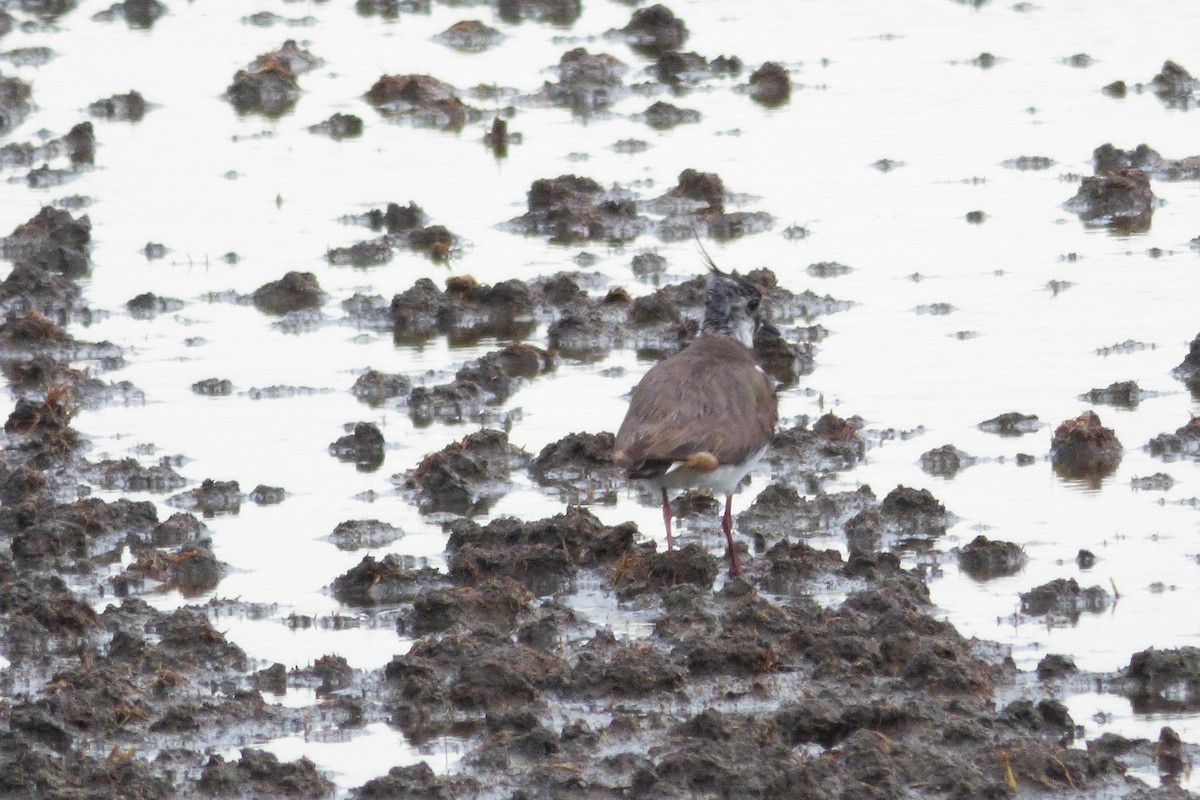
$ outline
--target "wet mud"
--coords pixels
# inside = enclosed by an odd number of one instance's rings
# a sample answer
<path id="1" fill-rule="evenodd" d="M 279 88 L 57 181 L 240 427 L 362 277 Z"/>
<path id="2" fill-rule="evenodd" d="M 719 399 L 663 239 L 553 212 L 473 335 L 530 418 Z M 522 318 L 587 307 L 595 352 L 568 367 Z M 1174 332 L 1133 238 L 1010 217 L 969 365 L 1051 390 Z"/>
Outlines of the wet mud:
<path id="1" fill-rule="evenodd" d="M 1186 794 L 1170 781 L 1192 767 L 1198 750 L 1165 725 L 1156 742 L 1107 734 L 1079 747 L 1082 729 L 1062 701 L 1082 684 L 1098 685 L 1129 698 L 1139 712 L 1195 712 L 1200 706 L 1200 649 L 1146 649 L 1113 674 L 1084 673 L 1067 655 L 1047 654 L 1033 673 L 1022 673 L 1001 646 L 961 635 L 932 604 L 925 577 L 903 557 L 930 550 L 956 519 L 932 491 L 903 486 L 826 491 L 895 432 L 830 412 L 781 424 L 761 467 L 766 479 L 735 522 L 744 575 L 726 580 L 714 551 L 713 500 L 688 494 L 674 502 L 689 528 L 680 548 L 664 551 L 631 521 L 608 526 L 590 510 L 626 488 L 611 459 L 613 436 L 598 423 L 529 453 L 509 442 L 500 408 L 530 383 L 549 379 L 563 359 L 588 364 L 618 347 L 669 355 L 695 336 L 703 310 L 703 278 L 670 283 L 638 298 L 584 270 L 485 284 L 466 274 L 416 281 L 390 298 L 360 293 L 341 304 L 345 319 L 325 319 L 328 298 L 312 272 L 291 271 L 246 295 L 226 296 L 294 326 L 347 324 L 417 346 L 435 339 L 496 347 L 443 373 L 360 370 L 348 391 L 368 406 L 401 409 L 418 425 L 458 424 L 465 433 L 395 473 L 396 490 L 444 530 L 444 571 L 411 557 L 370 554 L 328 581 L 336 601 L 413 641 L 380 669 L 355 669 L 338 653 L 298 666 L 257 663 L 214 622 L 224 613 L 265 616 L 264 609 L 220 598 L 163 612 L 147 601 L 167 592 L 196 599 L 217 591 L 230 569 L 216 557 L 206 520 L 238 513 L 242 505 L 287 502 L 284 488 L 211 478 L 190 486 L 171 456 L 152 464 L 93 456 L 73 422 L 91 408 L 138 397 L 138 387 L 102 378 L 134 353 L 67 333 L 67 324 L 88 319 L 90 219 L 48 205 L 4 239 L 0 253 L 13 267 L 0 287 L 0 361 L 12 394 L 0 462 L 0 796 L 67 798 L 332 797 L 336 785 L 309 760 L 283 761 L 253 745 L 281 737 L 389 724 L 418 746 L 452 735 L 465 743 L 462 763 L 443 775 L 423 763 L 394 768 L 351 790 L 351 797 L 773 798 L 1050 797 L 1174 798 Z M 566 174 L 533 181 L 522 215 L 496 225 L 559 243 L 626 243 L 640 236 L 726 240 L 763 233 L 775 223 L 712 173 L 689 167 L 661 194 Z M 849 302 L 781 287 L 768 269 L 746 274 L 763 292 L 768 320 L 753 346 L 764 369 L 786 388 L 819 369 L 821 341 Z M 1191 163 L 1105 147 L 1068 206 L 1089 224 L 1145 226 L 1156 206 L 1147 175 L 1183 178 Z M 741 59 L 682 53 L 688 26 L 666 7 L 655 4 L 609 34 L 653 58 L 653 80 L 677 87 L 741 76 Z M 385 120 L 456 132 L 485 119 L 457 88 L 431 75 L 382 75 L 364 96 Z M 376 267 L 403 246 L 445 263 L 464 242 L 410 202 L 357 217 L 381 237 L 325 253 L 331 266 Z M 235 73 L 225 97 L 238 113 L 278 117 L 297 105 L 302 75 L 322 62 L 291 40 Z M 537 97 L 581 115 L 602 113 L 629 91 L 628 67 L 613 56 L 576 47 L 565 53 Z M 1093 411 L 1059 424 L 1045 454 L 1063 477 L 1094 481 L 1113 472 L 1125 450 Z M 5 146 L 0 161 L 46 186 L 90 165 L 96 140 L 88 122 L 35 146 Z M 1112 606 L 1107 589 L 1058 578 L 1015 595 L 1023 615 L 1057 626 Z M 980 536 L 955 551 L 962 570 L 980 583 L 1019 574 L 1027 557 L 1019 545 Z M 327 452 L 365 472 L 381 468 L 390 443 L 375 423 L 350 420 Z M 480 519 L 520 481 L 562 500 L 563 511 L 540 519 Z M 595 590 L 645 617 L 648 635 L 620 638 L 572 602 Z M 339 551 L 385 548 L 406 532 L 380 519 L 348 519 L 327 535 Z M 788 102 L 795 88 L 787 66 L 765 60 L 735 90 L 768 107 Z M 502 20 L 569 25 L 581 10 L 570 0 L 501 0 Z M 478 21 L 463 21 L 438 37 L 447 46 L 473 52 L 499 45 L 503 35 Z M 1165 460 L 1200 453 L 1200 423 L 1195 419 L 1146 445 Z M 31 113 L 29 84 L 1 78 L 0 136 Z M 153 109 L 136 91 L 93 102 L 87 114 L 132 122 Z M 1197 82 L 1170 62 L 1147 86 L 1169 103 L 1188 103 Z M 920 468 L 947 478 L 977 461 L 951 443 L 925 452 Z M 1011 411 L 978 424 L 1001 437 L 1034 434 L 1042 425 L 1034 415 Z M 1089 391 L 1085 402 L 1133 407 L 1145 396 L 1134 382 Z M 164 11 L 158 3 L 127 1 L 106 13 L 147 29 Z M 184 302 L 145 292 L 128 301 L 127 310 L 147 322 Z M 694 121 L 687 110 L 664 102 L 649 106 L 644 120 L 657 129 Z M 177 512 L 162 520 L 153 502 L 90 497 L 93 489 L 158 494 Z M 361 134 L 363 120 L 336 114 L 313 131 L 337 139 Z M 420 10 L 421 4 L 362 0 L 359 15 L 389 17 Z M 1200 336 L 1176 372 L 1193 391 L 1200 380 Z M 191 387 L 216 401 L 233 393 L 230 380 L 213 377 Z M 296 708 L 280 696 L 311 688 L 319 701 Z M 65 158 L 71 165 L 34 177 L 36 161 Z M 642 253 L 633 268 L 651 276 L 663 268 Z M 846 274 L 842 265 L 822 261 L 809 274 Z M 1131 774 L 1148 768 L 1164 780 L 1153 788 Z M 818 603 L 815 586 L 840 601 Z"/>
<path id="2" fill-rule="evenodd" d="M 0 558 L 0 633 L 5 658 L 4 791 L 111 797 L 331 796 L 334 785 L 308 761 L 284 762 L 244 744 L 308 727 L 354 726 L 385 719 L 416 743 L 452 733 L 471 742 L 460 771 L 440 776 L 421 766 L 394 769 L 357 789 L 357 796 L 485 796 L 536 791 L 562 796 L 876 797 L 919 784 L 938 796 L 1005 796 L 1024 786 L 1041 793 L 1151 796 L 1125 780 L 1126 758 L 1147 748 L 1135 742 L 1073 749 L 1076 727 L 1053 685 L 1072 668 L 1044 659 L 1034 691 L 996 648 L 964 638 L 935 616 L 923 578 L 901 567 L 897 554 L 941 537 L 953 516 L 929 491 L 897 486 L 879 500 L 870 489 L 826 496 L 822 477 L 854 469 L 869 451 L 861 421 L 831 415 L 780 430 L 766 463 L 777 477 L 737 519 L 746 575 L 718 584 L 719 559 L 695 540 L 663 553 L 632 524 L 605 526 L 584 507 L 623 482 L 611 461 L 612 436 L 606 432 L 570 434 L 534 456 L 511 446 L 502 431 L 484 429 L 429 455 L 398 481 L 422 511 L 445 519 L 447 569 L 442 572 L 396 556 L 371 557 L 331 581 L 331 593 L 350 608 L 378 608 L 414 646 L 378 671 L 353 670 L 335 655 L 304 668 L 258 667 L 215 627 L 204 606 L 159 613 L 139 597 L 169 590 L 195 597 L 218 587 L 226 568 L 215 558 L 202 518 L 235 513 L 243 502 L 280 502 L 286 493 L 266 486 L 245 495 L 235 481 L 209 480 L 168 498 L 181 511 L 160 521 L 153 503 L 75 499 L 85 480 L 123 489 L 174 492 L 184 483 L 169 463 L 89 462 L 71 423 L 92 380 L 70 367 L 82 347 L 36 308 L 11 309 L 4 325 L 6 370 L 27 376 L 5 425 L 0 526 L 9 553 Z M 646 331 L 643 343 L 678 348 L 693 327 L 701 293 L 690 282 L 662 288 L 648 305 L 591 298 L 586 277 L 481 286 L 468 278 L 417 286 L 397 296 L 380 323 L 407 334 L 467 336 L 529 320 L 584 314 L 615 344 L 627 327 Z M 463 367 L 451 383 L 409 388 L 414 377 L 365 372 L 352 390 L 366 401 L 399 403 L 431 417 L 452 403 L 459 413 L 504 399 L 554 366 L 551 351 L 514 342 Z M 1118 675 L 1096 676 L 1142 704 L 1195 705 L 1200 658 L 1187 650 L 1138 653 Z M 43 212 L 8 239 L 13 260 L 65 279 L 87 274 L 87 228 L 68 217 Z M 582 585 L 598 585 L 645 612 L 653 631 L 645 640 L 624 640 L 561 603 Z M 516 472 L 574 500 L 563 513 L 542 520 L 471 520 L 510 487 Z M 1056 580 L 1021 595 L 1022 612 L 1064 623 L 1112 602 L 1102 587 L 1082 588 L 1072 580 Z M 1119 446 L 1091 412 L 1064 423 L 1054 437 L 1058 463 L 1102 469 Z M 960 563 L 977 581 L 1014 574 L 1024 561 L 1020 547 L 979 537 L 960 551 Z M 318 286 L 293 272 L 254 294 L 263 311 L 285 314 L 307 306 Z M 376 426 L 360 422 L 329 451 L 364 468 L 377 466 L 386 443 Z M 404 534 L 380 520 L 346 520 L 330 536 L 340 549 L 378 547 Z M 777 308 L 836 311 L 835 301 L 792 297 L 757 272 Z M 1186 750 L 1166 727 L 1155 757 L 1164 775 L 1184 768 Z M 312 685 L 325 702 L 296 710 L 269 701 L 283 690 Z M 824 608 L 810 597 L 813 584 L 842 586 L 845 602 Z M 1008 415 L 984 425 L 1005 433 L 1031 428 L 1030 417 Z M 61 316 L 80 296 L 67 288 L 42 307 Z M 843 538 L 850 556 L 806 544 L 815 537 Z M 204 755 L 212 744 L 244 748 L 237 759 Z M 88 598 L 112 598 L 100 613 Z"/>

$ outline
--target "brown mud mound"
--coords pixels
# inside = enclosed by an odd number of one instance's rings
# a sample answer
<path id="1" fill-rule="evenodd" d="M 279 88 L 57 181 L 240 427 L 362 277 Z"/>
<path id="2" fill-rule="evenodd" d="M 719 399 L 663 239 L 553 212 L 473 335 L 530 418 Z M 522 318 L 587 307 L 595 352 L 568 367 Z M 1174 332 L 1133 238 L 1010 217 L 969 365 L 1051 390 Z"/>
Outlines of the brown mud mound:
<path id="1" fill-rule="evenodd" d="M 617 489 L 625 484 L 625 472 L 611 460 L 614 438 L 611 432 L 594 433 L 573 433 L 545 446 L 530 464 L 530 474 L 541 485 L 556 490 L 567 502 L 605 503 L 615 496 Z"/>
<path id="2" fill-rule="evenodd" d="M 959 567 L 975 580 L 982 581 L 1015 574 L 1023 567 L 1027 559 L 1023 548 L 1015 543 L 989 539 L 981 534 L 961 548 L 958 554 Z"/>
<path id="3" fill-rule="evenodd" d="M 664 53 L 658 58 L 652 69 L 657 80 L 675 89 L 685 90 L 704 81 L 716 78 L 727 78 L 740 76 L 743 68 L 742 60 L 736 56 L 718 56 L 710 60 L 697 52 L 682 52 L 673 50 Z"/>
<path id="4" fill-rule="evenodd" d="M 10 235 L 1 240 L 0 253 L 16 265 L 26 264 L 73 278 L 83 277 L 90 271 L 89 256 L 91 233 L 91 221 L 86 215 L 74 219 L 69 213 L 46 206 L 28 221 L 16 227 Z"/>
<path id="5" fill-rule="evenodd" d="M 770 465 L 774 474 L 784 477 L 795 475 L 811 475 L 815 473 L 834 473 L 853 469 L 866 454 L 866 445 L 860 433 L 862 420 L 842 418 L 828 411 L 809 427 L 807 418 L 803 418 L 797 425 L 777 431 L 771 446 L 764 458 L 764 462 Z"/>
<path id="6" fill-rule="evenodd" d="M 310 272 L 300 272 L 292 271 L 285 274 L 283 278 L 265 284 L 254 291 L 251 297 L 253 304 L 260 310 L 268 314 L 281 315 L 305 309 L 319 308 L 325 296 L 314 274 Z"/>
<path id="7" fill-rule="evenodd" d="M 1122 408 L 1133 409 L 1137 407 L 1143 399 L 1154 396 L 1153 392 L 1142 390 L 1134 380 L 1115 382 L 1104 388 L 1095 388 L 1080 396 L 1081 400 L 1100 405 L 1110 405 Z"/>
<path id="8" fill-rule="evenodd" d="M 404 75 L 385 75 L 379 78 L 366 94 L 366 99 L 385 116 L 393 119 L 408 121 L 418 126 L 436 128 L 451 131 L 461 130 L 465 125 L 478 121 L 482 116 L 481 112 L 463 102 L 454 86 L 428 75 L 408 74 Z"/>
<path id="9" fill-rule="evenodd" d="M 1192 417 L 1187 423 L 1179 428 L 1172 434 L 1167 433 L 1159 434 L 1149 441 L 1147 447 L 1151 454 L 1169 461 L 1184 456 L 1195 456 L 1200 454 L 1200 418 Z"/>
<path id="10" fill-rule="evenodd" d="M 385 453 L 385 441 L 382 433 L 375 424 L 367 422 L 358 422 L 347 426 L 351 431 L 328 445 L 330 454 L 342 461 L 353 463 L 361 471 L 373 471 L 383 464 Z"/>
<path id="11" fill-rule="evenodd" d="M 1129 665 L 1123 672 L 1120 687 L 1133 701 L 1136 713 L 1153 713 L 1186 711 L 1193 712 L 1200 706 L 1200 650 L 1192 646 L 1176 649 L 1161 650 L 1153 648 L 1133 654 Z"/>
<path id="12" fill-rule="evenodd" d="M 469 435 L 439 451 L 426 455 L 418 466 L 403 477 L 403 488 L 414 493 L 417 502 L 423 513 L 446 512 L 457 514 L 481 513 L 499 496 L 506 492 L 511 470 L 525 467 L 529 460 L 528 454 L 508 442 L 507 435 L 500 431 L 486 429 Z"/>
<path id="13" fill-rule="evenodd" d="M 482 52 L 502 42 L 506 38 L 501 32 L 477 20 L 461 20 L 433 37 L 435 41 L 464 52 Z"/>
<path id="14" fill-rule="evenodd" d="M 664 195 L 646 202 L 644 207 L 665 216 L 658 226 L 659 237 L 669 241 L 690 238 L 700 233 L 719 240 L 730 240 L 769 229 L 774 222 L 773 217 L 765 212 L 727 211 L 727 205 L 743 202 L 742 198 L 727 191 L 723 180 L 716 174 L 688 168 L 679 173 L 676 185 Z"/>
<path id="15" fill-rule="evenodd" d="M 580 46 L 563 54 L 557 67 L 559 81 L 546 83 L 539 95 L 550 104 L 567 108 L 577 115 L 587 116 L 607 109 L 627 93 L 622 77 L 628 70 L 627 65 L 612 55 L 590 53 Z"/>
<path id="16" fill-rule="evenodd" d="M 1077 622 L 1082 612 L 1086 611 L 1094 613 L 1102 611 L 1112 604 L 1112 596 L 1100 586 L 1093 586 L 1083 590 L 1074 579 L 1059 578 L 1020 594 L 1022 612 L 1029 615 L 1047 617 L 1047 624 L 1064 621 L 1071 623 Z"/>
<path id="17" fill-rule="evenodd" d="M 189 511 L 195 510 L 207 518 L 226 513 L 238 513 L 245 496 L 241 491 L 238 481 L 222 481 L 206 478 L 199 487 L 170 497 L 166 501 L 169 505 Z"/>
<path id="18" fill-rule="evenodd" d="M 344 604 L 355 606 L 368 606 L 378 604 L 391 604 L 412 600 L 422 589 L 431 585 L 439 585 L 445 582 L 433 568 L 416 568 L 411 560 L 392 554 L 388 554 L 379 560 L 369 555 L 364 557 L 360 563 L 336 578 L 330 588 L 334 597 Z"/>
<path id="19" fill-rule="evenodd" d="M 1096 148 L 1093 152 L 1094 171 L 1097 176 L 1126 169 L 1136 169 L 1156 179 L 1163 180 L 1192 180 L 1200 178 L 1200 156 L 1192 156 L 1179 159 L 1169 159 L 1162 156 L 1155 150 L 1144 143 L 1138 145 L 1133 151 L 1125 151 L 1115 147 L 1110 142 Z"/>
<path id="20" fill-rule="evenodd" d="M 447 544 L 449 577 L 458 583 L 469 585 L 492 576 L 512 578 L 524 584 L 538 596 L 567 588 L 581 567 L 615 563 L 632 550 L 636 527 L 629 523 L 613 527 L 605 526 L 586 509 L 574 507 L 554 517 L 527 523 L 508 517 L 494 519 L 484 527 L 465 519 L 455 520 L 448 525 L 450 535 Z"/>
<path id="21" fill-rule="evenodd" d="M 1145 231 L 1149 229 L 1154 209 L 1158 203 L 1150 186 L 1150 178 L 1143 172 L 1136 169 L 1122 169 L 1115 172 L 1083 178 L 1077 194 L 1065 202 L 1063 208 L 1079 215 L 1081 220 L 1090 225 L 1109 226 L 1130 232 Z"/>
<path id="22" fill-rule="evenodd" d="M 277 50 L 261 55 L 246 68 L 238 71 L 226 91 L 226 97 L 240 114 L 260 113 L 268 117 L 278 117 L 292 110 L 299 98 L 301 92 L 296 76 L 317 67 L 321 61 L 297 45 L 295 41 L 289 39 Z"/>
<path id="23" fill-rule="evenodd" d="M 507 227 L 527 235 L 548 235 L 553 242 L 568 243 L 584 241 L 629 241 L 644 231 L 649 226 L 649 221 L 638 215 L 632 193 L 616 188 L 607 190 L 593 179 L 574 175 L 562 175 L 557 178 L 535 180 L 529 188 L 526 214 L 510 221 Z"/>
<path id="24" fill-rule="evenodd" d="M 919 462 L 922 470 L 930 474 L 949 478 L 954 476 L 962 469 L 978 463 L 978 459 L 973 457 L 951 444 L 927 451 L 920 456 Z"/>
<path id="25" fill-rule="evenodd" d="M 748 86 L 749 93 L 756 102 L 769 107 L 781 105 L 790 100 L 792 86 L 788 69 L 775 62 L 766 62 L 751 74 Z"/>
<path id="26" fill-rule="evenodd" d="M 412 389 L 411 380 L 405 375 L 393 373 L 387 373 L 373 369 L 368 369 L 356 379 L 351 391 L 358 399 L 372 406 L 377 406 L 389 399 L 405 395 Z"/>
<path id="27" fill-rule="evenodd" d="M 1051 458 L 1055 471 L 1062 477 L 1076 479 L 1098 479 L 1112 473 L 1120 463 L 1123 455 L 1123 448 L 1112 429 L 1103 427 L 1099 418 L 1093 411 L 1086 411 L 1078 417 L 1062 422 L 1055 431 L 1051 443 Z"/>
<path id="28" fill-rule="evenodd" d="M 247 748 L 242 750 L 239 759 L 228 763 L 220 756 L 213 756 L 205 766 L 198 781 L 198 788 L 205 796 L 218 797 L 276 796 L 316 799 L 330 796 L 335 788 L 334 784 L 317 770 L 314 764 L 305 757 L 294 762 L 282 763 L 273 754 Z"/>
<path id="29" fill-rule="evenodd" d="M 134 122 L 141 121 L 149 107 L 144 97 L 136 89 L 124 94 L 118 94 L 90 103 L 87 108 L 89 114 L 96 117 L 112 120 L 120 120 Z"/>
<path id="30" fill-rule="evenodd" d="M 538 304 L 536 296 L 529 286 L 519 281 L 510 280 L 491 285 L 482 285 L 468 275 L 448 279 L 444 290 L 439 290 L 430 279 L 420 279 L 409 289 L 393 297 L 390 308 L 391 323 L 397 342 L 418 344 L 438 334 L 447 335 L 454 344 L 472 343 L 485 336 L 491 336 L 519 339 L 533 332 Z"/>
<path id="31" fill-rule="evenodd" d="M 420 386 L 413 388 L 408 397 L 409 412 L 417 424 L 426 425 L 435 420 L 455 422 L 482 421 L 483 407 L 503 404 L 525 382 L 551 370 L 554 360 L 549 352 L 532 345 L 513 343 L 496 352 L 489 353 L 459 369 L 453 382 L 430 387 Z"/>
<path id="32" fill-rule="evenodd" d="M 363 120 L 355 114 L 333 113 L 328 119 L 309 126 L 308 130 L 312 133 L 325 135 L 336 141 L 359 137 L 363 134 L 364 128 Z"/>
<path id="33" fill-rule="evenodd" d="M 631 44 L 637 52 L 651 56 L 657 56 L 663 53 L 678 50 L 688 38 L 688 29 L 684 22 L 664 5 L 657 4 L 648 7 L 635 10 L 628 24 L 615 32 Z"/>

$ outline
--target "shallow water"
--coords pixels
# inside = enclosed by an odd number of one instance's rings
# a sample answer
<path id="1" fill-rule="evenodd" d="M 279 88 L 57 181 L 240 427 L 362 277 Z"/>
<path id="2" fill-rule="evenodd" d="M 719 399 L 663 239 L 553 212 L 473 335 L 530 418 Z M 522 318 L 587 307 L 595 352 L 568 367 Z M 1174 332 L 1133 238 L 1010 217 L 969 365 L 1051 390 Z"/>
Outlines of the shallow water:
<path id="1" fill-rule="evenodd" d="M 496 227 L 522 212 L 531 181 L 573 172 L 657 197 L 688 167 L 719 173 L 728 189 L 777 219 L 772 231 L 708 248 L 728 268 L 771 267 L 783 286 L 853 301 L 852 309 L 817 320 L 832 332 L 818 347 L 816 371 L 780 397 L 785 420 L 831 410 L 863 417 L 869 430 L 923 431 L 877 445 L 840 486 L 871 485 L 880 497 L 897 484 L 928 488 L 961 520 L 939 544 L 944 552 L 985 534 L 1024 545 L 1030 562 L 1018 575 L 981 584 L 958 572 L 953 558 L 938 558 L 930 592 L 942 611 L 964 634 L 1003 642 L 1026 671 L 1048 652 L 1070 653 L 1082 670 L 1115 671 L 1141 648 L 1200 645 L 1197 515 L 1200 476 L 1192 459 L 1165 464 L 1142 450 L 1147 439 L 1185 424 L 1198 403 L 1170 374 L 1200 326 L 1195 310 L 1200 185 L 1153 181 L 1163 204 L 1146 234 L 1120 235 L 1085 226 L 1062 208 L 1104 141 L 1128 150 L 1144 141 L 1170 158 L 1194 154 L 1195 113 L 1167 108 L 1150 92 L 1116 100 L 1099 91 L 1111 81 L 1148 82 L 1168 58 L 1191 69 L 1200 5 L 1168 2 L 1143 19 L 1119 2 L 1062 2 L 1037 6 L 955 3 L 671 2 L 692 33 L 685 49 L 739 55 L 749 67 L 738 81 L 713 81 L 679 98 L 632 92 L 605 114 L 582 120 L 563 109 L 519 105 L 509 127 L 525 138 L 499 161 L 481 143 L 485 123 L 455 134 L 398 124 L 378 116 L 361 96 L 381 74 L 428 73 L 462 88 L 487 83 L 532 93 L 573 46 L 611 53 L 630 65 L 627 83 L 644 83 L 647 60 L 603 33 L 628 22 L 630 5 L 589 2 L 576 25 L 504 24 L 489 7 L 441 6 L 392 21 L 358 16 L 342 3 L 169 2 L 170 13 L 146 32 L 91 20 L 108 2 L 84 2 L 49 29 L 14 30 L 0 47 L 51 46 L 57 55 L 44 66 L 2 68 L 31 82 L 37 110 L 5 141 L 30 141 L 42 128 L 61 136 L 95 99 L 136 88 L 155 106 L 140 123 L 96 121 L 96 169 L 59 188 L 0 185 L 0 231 L 9 231 L 54 199 L 77 193 L 91 199 L 93 273 L 83 290 L 98 319 L 73 334 L 126 347 L 128 366 L 101 377 L 133 382 L 146 402 L 87 411 L 75 423 L 94 443 L 90 458 L 182 454 L 184 476 L 283 486 L 287 501 L 208 520 L 217 557 L 232 568 L 214 595 L 274 606 L 263 619 L 222 618 L 218 625 L 256 660 L 301 666 L 334 651 L 359 668 L 379 667 L 410 646 L 389 626 L 291 628 L 288 616 L 347 613 L 325 588 L 365 553 L 399 552 L 442 564 L 444 534 L 396 492 L 392 477 L 474 428 L 439 424 L 416 429 L 402 407 L 366 407 L 347 391 L 364 368 L 442 376 L 497 345 L 396 347 L 390 335 L 342 324 L 341 302 L 358 291 L 390 297 L 420 278 L 470 274 L 485 283 L 569 270 L 582 249 L 598 258 L 591 268 L 637 295 L 653 288 L 632 277 L 630 257 L 646 248 L 667 256 L 670 282 L 700 270 L 695 244 L 644 236 L 624 248 L 555 246 Z M 512 441 L 532 452 L 572 431 L 615 430 L 631 386 L 650 364 L 616 351 L 598 365 L 563 362 L 511 398 Z M 1089 407 L 1078 395 L 1120 379 L 1160 393 L 1132 410 L 1096 408 L 1127 448 L 1121 467 L 1097 487 L 1061 480 L 1045 458 L 1053 426 Z M 406 251 L 370 270 L 330 266 L 325 251 L 371 237 L 369 230 L 338 221 L 389 202 L 415 202 L 467 243 L 448 268 Z M 299 78 L 304 94 L 292 113 L 277 120 L 237 115 L 221 96 L 237 68 L 294 37 L 326 65 Z M 266 745 L 283 758 L 306 754 L 349 788 L 392 765 L 359 756 L 368 745 L 403 763 L 424 757 L 441 770 L 453 766 L 453 742 L 427 754 L 399 747 L 396 731 L 375 725 L 347 741 L 279 741 Z M 210 299 L 210 293 L 247 293 L 290 270 L 312 271 L 329 296 L 320 328 L 290 333 L 251 306 Z M 1059 576 L 1120 590 L 1112 609 L 1058 628 L 1016 617 L 1020 593 Z M 1068 703 L 1089 738 L 1108 730 L 1152 738 L 1167 723 L 1193 744 L 1200 738 L 1196 716 L 1140 718 L 1117 696 L 1084 694 Z M 359 419 L 378 423 L 389 445 L 383 468 L 364 473 L 327 455 L 326 446 Z M 343 552 L 326 539 L 338 522 L 355 518 L 386 519 L 407 534 L 385 550 Z M 795 84 L 789 104 L 765 110 L 735 88 L 765 59 L 784 62 Z M 462 18 L 498 27 L 508 39 L 489 52 L 461 55 L 430 38 Z M 573 599 L 590 619 L 631 637 L 646 634 L 645 622 L 597 589 Z M 562 511 L 561 502 L 526 481 L 489 512 L 534 519 Z M 919 454 L 948 443 L 986 461 L 947 481 L 920 471 Z M 658 98 L 702 112 L 702 122 L 659 133 L 630 118 Z M 607 524 L 634 518 L 644 535 L 662 537 L 659 511 L 626 492 L 617 505 L 593 509 Z M 1014 410 L 1038 415 L 1046 428 L 1017 440 L 979 432 L 978 422 Z M 146 290 L 187 301 L 183 310 L 148 321 L 131 319 L 123 304 Z M 338 110 L 365 119 L 362 139 L 336 142 L 305 130 Z M 234 397 L 201 397 L 189 387 L 210 376 L 232 380 Z M 1176 479 L 1166 492 L 1133 492 L 1129 480 L 1161 471 Z M 313 23 L 258 28 L 240 21 L 258 10 Z M 853 267 L 845 277 L 814 279 L 804 267 L 825 260 Z M 1000 163 L 1023 155 L 1052 158 L 1049 170 L 1018 171 Z M 279 399 L 252 399 L 249 390 L 279 385 L 312 389 Z M 651 144 L 643 155 L 619 154 L 612 144 L 632 137 Z M 1081 547 L 1098 555 L 1096 567 L 1081 573 L 1073 560 Z M 734 501 L 741 510 L 767 482 L 763 474 Z M 170 248 L 162 260 L 146 260 L 141 249 L 152 240 Z M 1151 346 L 1134 352 L 1097 352 L 1127 339 Z M 165 607 L 209 599 L 162 595 L 150 601 Z M 1077 52 L 1096 59 L 1088 69 L 1062 63 Z M 999 57 L 987 70 L 969 62 L 985 51 Z M 949 315 L 917 313 L 934 302 L 952 305 Z M 809 230 L 801 241 L 780 235 L 792 223 Z M 885 173 L 873 165 L 884 157 L 903 164 Z M 1017 452 L 1040 457 L 1018 468 Z"/>

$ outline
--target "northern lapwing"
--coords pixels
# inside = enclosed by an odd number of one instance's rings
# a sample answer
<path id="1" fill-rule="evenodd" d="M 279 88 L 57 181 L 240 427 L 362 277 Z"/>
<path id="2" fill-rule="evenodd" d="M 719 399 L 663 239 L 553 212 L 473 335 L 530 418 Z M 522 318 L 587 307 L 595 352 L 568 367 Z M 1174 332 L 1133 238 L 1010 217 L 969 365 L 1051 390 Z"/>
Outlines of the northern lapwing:
<path id="1" fill-rule="evenodd" d="M 741 568 L 732 535 L 732 496 L 745 476 L 764 454 L 772 439 L 777 421 L 777 398 L 772 379 L 760 368 L 750 347 L 760 316 L 761 290 L 742 276 L 721 272 L 705 253 L 709 269 L 704 318 L 699 335 L 683 350 L 653 366 L 633 390 L 629 408 L 615 438 L 613 460 L 625 468 L 630 479 L 644 479 L 660 490 L 668 550 L 674 548 L 668 490 L 695 488 L 725 495 L 723 529 L 727 540 L 731 575 L 739 575 Z"/>

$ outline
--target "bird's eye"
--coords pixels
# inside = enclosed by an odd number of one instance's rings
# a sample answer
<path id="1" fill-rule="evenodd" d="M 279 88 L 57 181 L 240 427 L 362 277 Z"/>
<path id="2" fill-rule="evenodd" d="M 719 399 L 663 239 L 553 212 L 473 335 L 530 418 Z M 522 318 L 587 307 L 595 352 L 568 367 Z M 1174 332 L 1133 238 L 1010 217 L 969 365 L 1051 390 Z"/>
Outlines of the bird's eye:
<path id="1" fill-rule="evenodd" d="M 753 313 L 759 308 L 760 302 L 759 298 L 751 298 L 746 305 L 747 311 Z"/>

